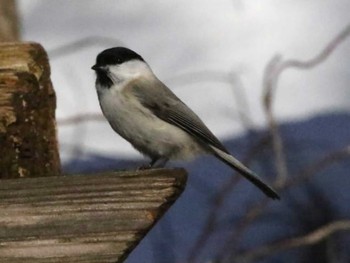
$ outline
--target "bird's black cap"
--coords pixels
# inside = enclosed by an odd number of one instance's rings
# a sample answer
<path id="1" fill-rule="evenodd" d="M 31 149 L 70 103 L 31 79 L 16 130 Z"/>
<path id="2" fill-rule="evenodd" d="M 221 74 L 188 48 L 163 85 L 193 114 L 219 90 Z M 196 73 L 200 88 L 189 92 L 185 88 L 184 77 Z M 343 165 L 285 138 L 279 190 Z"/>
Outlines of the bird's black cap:
<path id="1" fill-rule="evenodd" d="M 95 70 L 99 67 L 108 65 L 112 65 L 121 64 L 128 61 L 133 60 L 137 60 L 144 61 L 144 60 L 140 55 L 133 51 L 127 48 L 123 47 L 116 47 L 108 49 L 107 49 L 98 54 L 97 58 L 96 59 L 96 64 L 91 68 Z"/>

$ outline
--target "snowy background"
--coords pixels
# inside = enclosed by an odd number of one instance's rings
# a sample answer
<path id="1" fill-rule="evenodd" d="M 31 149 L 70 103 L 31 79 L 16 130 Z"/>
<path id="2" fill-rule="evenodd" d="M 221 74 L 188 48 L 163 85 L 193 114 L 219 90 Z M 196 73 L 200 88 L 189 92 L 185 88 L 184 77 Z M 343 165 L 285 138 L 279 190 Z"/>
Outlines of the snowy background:
<path id="1" fill-rule="evenodd" d="M 134 49 L 148 62 L 158 77 L 164 82 L 200 116 L 208 126 L 238 158 L 242 159 L 253 144 L 266 134 L 266 119 L 262 105 L 262 86 L 264 70 L 274 55 L 280 54 L 285 58 L 305 60 L 313 58 L 342 30 L 350 23 L 350 0 L 312 0 L 306 1 L 276 0 L 254 1 L 250 0 L 184 1 L 104 1 L 90 0 L 78 1 L 58 0 L 54 1 L 32 0 L 18 0 L 22 27 L 22 40 L 40 42 L 48 52 L 52 71 L 52 79 L 57 96 L 57 116 L 61 158 L 66 172 L 77 172 L 110 169 L 123 169 L 137 166 L 145 162 L 131 146 L 113 132 L 106 121 L 98 117 L 101 113 L 94 86 L 94 74 L 91 69 L 97 54 L 105 48 L 121 45 Z M 278 121 L 282 123 L 282 134 L 288 150 L 288 168 L 295 173 L 306 163 L 349 144 L 350 76 L 350 38 L 342 43 L 328 59 L 318 66 L 309 70 L 288 70 L 281 75 L 273 111 Z M 190 175 L 188 186 L 182 197 L 132 254 L 126 262 L 140 262 L 141 257 L 147 262 L 185 262 L 210 210 L 211 201 L 231 175 L 230 170 L 212 158 L 204 157 L 191 164 L 184 164 Z M 333 219 L 350 217 L 343 204 L 350 201 L 349 160 L 333 169 L 331 181 L 326 173 L 317 176 L 320 188 L 328 187 L 325 199 L 338 193 L 331 206 L 335 209 Z M 257 237 L 248 232 L 243 247 L 255 246 L 257 239 L 261 242 L 275 238 L 308 233 L 318 225 L 311 223 L 300 231 L 301 218 L 295 228 L 288 222 L 276 227 L 276 222 L 283 221 L 287 213 L 284 203 L 271 205 L 272 213 L 277 214 L 272 225 L 266 227 L 266 222 L 254 227 Z M 228 198 L 228 205 L 222 214 L 221 220 L 234 223 L 234 215 L 242 214 L 251 197 L 262 197 L 257 190 L 242 182 L 238 192 Z M 268 149 L 266 155 L 262 155 L 252 164 L 252 168 L 272 181 L 274 172 L 272 155 Z M 222 229 L 201 255 L 198 262 L 206 262 L 217 257 L 219 243 L 226 239 Z M 288 256 L 307 256 L 311 250 L 304 253 L 300 252 L 270 258 L 265 262 L 288 262 Z M 306 196 L 296 195 L 301 209 L 308 211 L 308 200 Z M 98 116 L 89 121 L 78 121 L 74 118 L 88 115 Z M 347 262 L 348 254 L 339 252 L 341 262 Z M 321 209 L 320 214 L 327 213 Z"/>

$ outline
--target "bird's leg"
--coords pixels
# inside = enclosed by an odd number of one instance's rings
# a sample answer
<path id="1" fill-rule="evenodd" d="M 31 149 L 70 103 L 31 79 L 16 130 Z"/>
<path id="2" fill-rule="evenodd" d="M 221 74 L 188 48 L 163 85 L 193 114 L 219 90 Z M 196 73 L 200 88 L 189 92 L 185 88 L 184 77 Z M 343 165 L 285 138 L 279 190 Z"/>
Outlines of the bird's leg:
<path id="1" fill-rule="evenodd" d="M 156 158 L 152 158 L 150 163 L 146 165 L 144 165 L 138 168 L 138 170 L 145 170 L 153 168 L 160 168 L 164 167 L 168 160 L 168 158 L 162 157 L 154 157 Z"/>
<path id="2" fill-rule="evenodd" d="M 159 157 L 161 158 L 156 158 L 152 159 L 151 163 L 150 164 L 151 168 L 160 168 L 164 167 L 166 163 L 167 163 L 169 159 L 165 157 Z"/>

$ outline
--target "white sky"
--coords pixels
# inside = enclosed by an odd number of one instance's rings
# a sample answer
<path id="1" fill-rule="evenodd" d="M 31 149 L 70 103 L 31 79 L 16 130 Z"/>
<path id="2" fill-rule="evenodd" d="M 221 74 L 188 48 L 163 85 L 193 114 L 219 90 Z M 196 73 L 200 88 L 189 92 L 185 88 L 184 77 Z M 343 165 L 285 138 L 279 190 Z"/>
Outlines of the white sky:
<path id="1" fill-rule="evenodd" d="M 237 116 L 237 110 L 243 111 L 257 128 L 266 126 L 261 100 L 263 71 L 266 65 L 273 55 L 280 52 L 285 58 L 308 59 L 314 56 L 338 33 L 350 22 L 350 0 L 344 0 L 269 0 L 261 1 L 245 0 L 188 1 L 184 0 L 172 1 L 137 1 L 58 0 L 54 1 L 34 0 L 20 0 L 19 5 L 23 28 L 23 39 L 41 43 L 49 52 L 60 46 L 88 37 L 103 37 L 116 39 L 115 44 L 108 40 L 92 45 L 84 46 L 72 53 L 62 56 L 51 56 L 52 79 L 58 98 L 57 119 L 61 120 L 78 114 L 93 113 L 100 113 L 99 107 L 94 87 L 94 74 L 90 68 L 93 64 L 97 53 L 120 42 L 142 55 L 161 79 L 200 116 L 213 132 L 222 139 L 231 137 L 244 132 L 244 127 Z M 318 67 L 307 71 L 290 70 L 284 73 L 280 80 L 276 103 L 274 109 L 279 120 L 295 120 L 331 111 L 350 110 L 350 39 L 341 45 L 327 61 Z M 92 153 L 96 154 L 103 153 L 135 157 L 140 156 L 128 143 L 114 133 L 106 122 L 93 122 L 84 124 L 58 127 L 62 158 L 67 161 L 71 156 L 71 146 L 79 146 L 81 156 Z M 239 80 L 233 87 L 220 75 L 235 73 Z M 234 94 L 240 94 L 238 98 Z"/>

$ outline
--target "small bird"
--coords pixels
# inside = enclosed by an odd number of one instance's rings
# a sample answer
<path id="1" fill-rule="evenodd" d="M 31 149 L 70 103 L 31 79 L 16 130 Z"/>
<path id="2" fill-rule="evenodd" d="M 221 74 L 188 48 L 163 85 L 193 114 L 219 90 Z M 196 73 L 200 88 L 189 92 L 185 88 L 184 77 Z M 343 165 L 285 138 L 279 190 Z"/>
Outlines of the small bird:
<path id="1" fill-rule="evenodd" d="M 258 176 L 231 155 L 223 145 L 194 112 L 184 103 L 164 84 L 158 79 L 144 59 L 137 53 L 125 47 L 114 47 L 103 51 L 98 54 L 95 65 L 91 67 L 96 73 L 96 88 L 100 105 L 103 113 L 113 129 L 121 136 L 132 144 L 132 146 L 146 156 L 150 157 L 151 161 L 148 167 L 163 167 L 169 159 L 189 159 L 199 154 L 212 154 L 248 179 L 269 197 L 275 199 L 279 199 L 279 195 Z"/>

